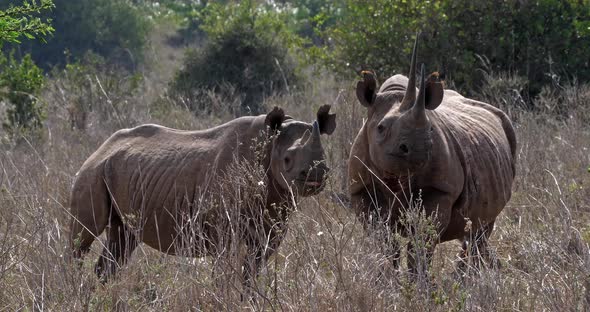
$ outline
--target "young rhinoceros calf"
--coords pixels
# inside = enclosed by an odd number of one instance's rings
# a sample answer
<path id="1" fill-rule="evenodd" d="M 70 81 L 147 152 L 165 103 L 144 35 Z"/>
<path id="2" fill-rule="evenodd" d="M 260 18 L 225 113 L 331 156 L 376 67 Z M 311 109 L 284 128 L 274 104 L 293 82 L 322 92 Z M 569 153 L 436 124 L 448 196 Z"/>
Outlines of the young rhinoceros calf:
<path id="1" fill-rule="evenodd" d="M 359 132 L 354 142 L 349 159 L 349 187 L 352 205 L 365 224 L 383 223 L 389 227 L 401 229 L 404 235 L 409 233 L 400 222 L 405 208 L 416 207 L 411 201 L 421 198 L 421 206 L 428 216 L 434 217 L 438 237 L 430 246 L 432 251 L 437 243 L 457 239 L 463 241 L 464 254 L 486 252 L 486 242 L 493 229 L 495 220 L 510 198 L 515 171 L 516 138 L 510 119 L 500 110 L 488 104 L 469 99 L 452 90 L 444 90 L 436 72 L 424 80 L 424 64 L 419 92 L 416 97 L 416 37 L 411 63 L 409 79 L 401 75 L 390 77 L 377 91 L 377 80 L 371 72 L 363 72 L 364 79 L 358 82 L 356 91 L 359 102 L 369 110 L 367 120 Z M 408 252 L 408 265 L 411 272 L 416 273 L 416 264 L 413 252 Z M 394 251 L 395 266 L 399 266 L 399 246 L 390 246 Z M 409 243 L 409 251 L 414 247 Z M 471 250 L 467 247 L 471 241 Z"/>
<path id="2" fill-rule="evenodd" d="M 323 105 L 318 112 L 316 121 L 312 124 L 295 120 L 284 114 L 283 110 L 276 107 L 266 115 L 242 117 L 210 129 L 199 131 L 182 131 L 155 125 L 145 125 L 118 131 L 87 159 L 77 174 L 71 197 L 71 245 L 75 258 L 80 258 L 86 253 L 97 236 L 107 229 L 107 242 L 96 266 L 96 273 L 104 280 L 124 263 L 139 242 L 171 255 L 180 254 L 198 257 L 217 254 L 227 249 L 226 232 L 242 233 L 238 238 L 246 245 L 247 251 L 243 272 L 246 285 L 257 274 L 259 265 L 275 251 L 286 231 L 286 222 L 297 195 L 308 196 L 319 193 L 323 188 L 328 171 L 319 134 L 331 134 L 336 127 L 335 114 L 329 114 L 330 105 Z M 247 171 L 236 177 L 231 170 L 241 163 L 261 165 L 262 181 L 253 185 L 267 188 L 261 197 L 230 199 L 240 187 L 232 182 L 249 175 Z M 238 219 L 236 230 L 236 223 L 227 222 L 228 218 Z M 247 196 L 237 191 L 238 197 Z"/>

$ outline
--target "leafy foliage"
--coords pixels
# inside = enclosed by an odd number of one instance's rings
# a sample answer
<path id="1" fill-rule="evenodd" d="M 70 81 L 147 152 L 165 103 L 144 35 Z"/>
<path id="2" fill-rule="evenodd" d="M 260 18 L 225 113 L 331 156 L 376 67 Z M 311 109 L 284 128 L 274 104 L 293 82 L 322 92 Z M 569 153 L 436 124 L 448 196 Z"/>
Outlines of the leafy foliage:
<path id="1" fill-rule="evenodd" d="M 5 42 L 16 43 L 20 43 L 20 38 L 23 36 L 29 39 L 33 39 L 37 36 L 45 36 L 52 33 L 54 30 L 50 24 L 52 19 L 45 19 L 35 16 L 43 11 L 52 9 L 54 6 L 51 0 L 41 0 L 39 4 L 35 0 L 31 1 L 24 1 L 21 7 L 12 5 L 5 10 L 0 10 L 0 49 Z"/>
<path id="2" fill-rule="evenodd" d="M 166 5 L 167 7 L 174 11 L 180 18 L 181 16 L 179 33 L 182 39 L 187 43 L 191 43 L 197 41 L 202 38 L 206 37 L 206 34 L 201 27 L 203 24 L 206 17 L 206 14 L 211 12 L 207 8 L 208 1 L 199 1 L 197 2 L 188 0 L 190 1 L 172 1 Z M 213 2 L 221 6 L 227 4 L 227 1 L 219 0 Z"/>
<path id="3" fill-rule="evenodd" d="M 310 38 L 312 43 L 316 45 L 321 45 L 325 44 L 324 40 L 319 35 L 329 27 L 334 26 L 338 17 L 338 8 L 337 2 L 326 0 L 281 0 L 275 1 L 282 6 L 281 9 L 286 11 L 290 16 L 288 23 L 289 28 L 299 35 L 305 38 Z"/>
<path id="4" fill-rule="evenodd" d="M 178 72 L 172 84 L 172 89 L 174 93 L 188 100 L 191 108 L 198 113 L 209 113 L 212 108 L 212 102 L 202 93 L 208 90 L 223 96 L 230 89 L 234 96 L 241 96 L 241 104 L 233 113 L 237 115 L 261 112 L 264 97 L 277 93 L 288 91 L 298 83 L 294 60 L 289 53 L 289 48 L 300 44 L 301 40 L 286 29 L 282 14 L 252 4 L 249 0 L 241 3 L 225 6 L 210 2 L 204 10 L 202 28 L 209 39 L 203 47 L 188 52 L 183 69 Z M 236 108 L 226 107 L 232 111 Z"/>
<path id="5" fill-rule="evenodd" d="M 552 83 L 556 76 L 574 76 L 584 81 L 590 80 L 590 64 L 587 56 L 590 52 L 590 35 L 579 27 L 581 21 L 590 21 L 590 3 L 583 1 L 540 0 L 535 1 L 474 2 L 462 0 L 446 1 L 443 11 L 450 22 L 443 40 L 450 42 L 450 51 L 441 55 L 452 55 L 451 51 L 463 51 L 462 59 L 468 59 L 476 55 L 486 55 L 498 71 L 513 71 L 529 81 L 530 94 L 537 94 L 543 85 Z M 478 78 L 472 76 L 469 71 L 478 66 L 477 62 L 462 62 L 460 57 L 451 67 L 462 73 L 460 80 L 465 82 Z"/>
<path id="6" fill-rule="evenodd" d="M 383 78 L 395 73 L 407 73 L 411 48 L 416 32 L 423 32 L 419 52 L 420 62 L 425 62 L 430 70 L 444 71 L 461 90 L 471 93 L 478 88 L 485 77 L 477 69 L 482 65 L 477 56 L 484 56 L 489 59 L 493 70 L 497 72 L 512 72 L 527 79 L 530 94 L 537 94 L 543 84 L 551 83 L 555 75 L 569 75 L 578 77 L 582 81 L 590 81 L 590 65 L 587 56 L 590 52 L 590 4 L 586 1 L 541 0 L 537 1 L 483 1 L 453 0 L 424 2 L 415 0 L 401 1 L 385 0 L 367 1 L 341 0 L 336 24 L 322 33 L 330 46 L 311 49 L 315 56 L 337 72 L 349 74 L 367 68 L 376 69 Z"/>
<path id="7" fill-rule="evenodd" d="M 26 55 L 21 61 L 17 61 L 11 52 L 8 58 L 0 53 L 0 101 L 7 101 L 8 106 L 6 120 L 3 121 L 3 126 L 6 131 L 13 134 L 21 130 L 32 130 L 41 126 L 42 122 L 45 117 L 42 103 L 38 100 L 37 96 L 44 82 L 44 77 L 41 69 L 35 65 L 30 55 Z"/>
<path id="8" fill-rule="evenodd" d="M 34 42 L 24 46 L 30 52 L 33 59 L 44 68 L 48 68 L 54 65 L 64 66 L 70 59 L 74 61 L 80 59 L 88 50 L 109 59 L 114 62 L 132 67 L 142 58 L 142 51 L 146 41 L 150 23 L 135 6 L 124 0 L 86 0 L 82 1 L 54 0 L 56 9 L 45 15 L 51 19 L 55 28 L 55 36 L 47 41 L 47 45 Z"/>

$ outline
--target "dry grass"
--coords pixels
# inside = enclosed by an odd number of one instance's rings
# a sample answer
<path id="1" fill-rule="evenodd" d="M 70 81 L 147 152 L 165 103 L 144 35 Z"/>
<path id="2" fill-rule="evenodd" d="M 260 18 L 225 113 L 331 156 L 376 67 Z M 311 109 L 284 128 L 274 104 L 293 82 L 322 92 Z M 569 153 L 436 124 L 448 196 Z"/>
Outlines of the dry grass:
<path id="1" fill-rule="evenodd" d="M 266 99 L 266 106 L 279 105 L 296 118 L 312 120 L 319 104 L 331 103 L 338 116 L 338 126 L 335 135 L 324 139 L 329 164 L 332 168 L 329 186 L 320 195 L 300 201 L 289 223 L 289 230 L 279 250 L 263 269 L 257 281 L 257 301 L 240 301 L 239 266 L 231 254 L 224 257 L 220 269 L 215 269 L 220 259 L 169 257 L 141 244 L 117 278 L 102 286 L 94 275 L 93 267 L 102 247 L 97 241 L 80 270 L 68 262 L 68 202 L 73 178 L 83 161 L 115 130 L 145 122 L 154 122 L 182 129 L 206 128 L 232 118 L 228 116 L 196 118 L 180 106 L 175 105 L 163 95 L 161 82 L 144 78 L 138 93 L 116 95 L 118 89 L 98 88 L 64 92 L 67 81 L 54 81 L 44 97 L 51 111 L 44 137 L 0 145 L 0 311 L 32 310 L 107 311 L 115 310 L 150 311 L 274 310 L 289 311 L 450 311 L 576 311 L 590 309 L 590 256 L 588 252 L 590 208 L 590 128 L 584 123 L 587 115 L 570 110 L 571 118 L 556 120 L 545 114 L 520 113 L 516 127 L 519 142 L 517 175 L 512 199 L 498 220 L 491 241 L 501 262 L 501 269 L 489 269 L 461 278 L 454 268 L 459 246 L 456 242 L 438 246 L 428 280 L 411 283 L 405 271 L 393 271 L 375 233 L 366 233 L 346 204 L 337 195 L 345 193 L 346 163 L 350 147 L 366 113 L 352 94 L 352 85 L 338 83 L 328 77 L 316 77 L 318 83 L 304 93 Z M 72 130 L 67 108 L 71 99 L 82 96 L 92 97 L 97 108 L 88 112 L 85 130 Z M 93 83 L 109 78 L 96 76 Z"/>

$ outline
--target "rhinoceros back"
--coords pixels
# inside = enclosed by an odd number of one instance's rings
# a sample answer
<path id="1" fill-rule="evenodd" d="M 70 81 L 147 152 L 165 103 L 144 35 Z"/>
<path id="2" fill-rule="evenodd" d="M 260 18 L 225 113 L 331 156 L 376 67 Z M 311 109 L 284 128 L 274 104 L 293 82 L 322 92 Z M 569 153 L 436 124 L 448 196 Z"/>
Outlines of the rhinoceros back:
<path id="1" fill-rule="evenodd" d="M 142 240 L 148 245 L 169 253 L 174 253 L 174 240 L 180 227 L 179 218 L 192 216 L 198 214 L 203 222 L 212 215 L 211 205 L 196 205 L 199 201 L 210 195 L 215 179 L 231 162 L 237 153 L 242 153 L 244 157 L 248 157 L 246 150 L 239 142 L 248 142 L 248 137 L 258 133 L 260 129 L 253 129 L 254 117 L 244 117 L 218 127 L 202 131 L 182 131 L 154 125 L 143 125 L 135 128 L 120 130 L 107 140 L 96 153 L 95 160 L 102 163 L 104 180 L 113 206 L 128 227 L 139 230 L 143 233 Z"/>
<path id="2" fill-rule="evenodd" d="M 440 107 L 436 111 L 436 117 L 433 121 L 436 126 L 443 128 L 452 145 L 454 150 L 461 162 L 464 176 L 464 184 L 462 192 L 455 208 L 461 210 L 462 214 L 475 222 L 479 220 L 483 222 L 493 221 L 504 207 L 510 198 L 512 185 L 515 174 L 515 165 L 516 141 L 514 131 L 508 118 L 502 111 L 488 104 L 468 99 L 454 91 L 446 90 L 444 100 Z"/>

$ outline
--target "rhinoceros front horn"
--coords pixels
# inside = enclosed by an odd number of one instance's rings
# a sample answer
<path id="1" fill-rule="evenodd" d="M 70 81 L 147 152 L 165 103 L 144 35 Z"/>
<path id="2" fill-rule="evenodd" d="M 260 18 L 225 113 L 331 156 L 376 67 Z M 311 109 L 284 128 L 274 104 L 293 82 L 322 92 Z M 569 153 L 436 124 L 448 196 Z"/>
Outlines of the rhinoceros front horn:
<path id="1" fill-rule="evenodd" d="M 407 87 L 406 92 L 400 106 L 400 110 L 404 111 L 410 109 L 413 105 L 415 101 L 416 97 L 416 66 L 417 48 L 417 44 L 420 34 L 421 33 L 417 33 L 414 44 L 413 49 L 409 74 L 409 79 Z"/>

